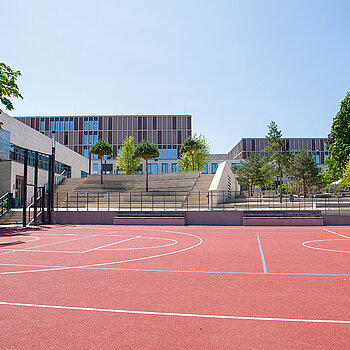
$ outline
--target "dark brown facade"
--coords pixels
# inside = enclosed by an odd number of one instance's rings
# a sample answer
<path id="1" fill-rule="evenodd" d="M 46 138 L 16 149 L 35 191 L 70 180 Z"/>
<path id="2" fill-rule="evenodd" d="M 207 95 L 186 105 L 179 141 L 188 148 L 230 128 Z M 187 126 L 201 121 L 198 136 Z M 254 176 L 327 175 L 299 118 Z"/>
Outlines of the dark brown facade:
<path id="1" fill-rule="evenodd" d="M 133 136 L 136 144 L 143 140 L 147 140 L 157 145 L 160 151 L 160 159 L 176 159 L 179 155 L 179 150 L 182 144 L 187 137 L 191 136 L 192 128 L 192 119 L 191 115 L 125 115 L 121 116 L 114 115 L 110 116 L 46 116 L 24 117 L 17 117 L 15 118 L 50 137 L 55 129 L 57 141 L 84 156 L 88 157 L 90 146 L 96 143 L 98 140 L 103 139 L 112 145 L 114 155 L 118 154 L 118 149 L 121 149 L 124 139 L 129 136 Z"/>
<path id="2" fill-rule="evenodd" d="M 305 149 L 315 154 L 315 158 L 318 164 L 325 164 L 325 160 L 328 156 L 328 152 L 326 149 L 325 138 L 283 138 L 284 146 L 284 150 L 296 153 L 304 149 Z M 228 154 L 229 159 L 236 160 L 246 159 L 249 155 L 253 153 L 257 153 L 261 156 L 266 155 L 264 151 L 268 144 L 267 139 L 265 138 L 243 138 Z"/>

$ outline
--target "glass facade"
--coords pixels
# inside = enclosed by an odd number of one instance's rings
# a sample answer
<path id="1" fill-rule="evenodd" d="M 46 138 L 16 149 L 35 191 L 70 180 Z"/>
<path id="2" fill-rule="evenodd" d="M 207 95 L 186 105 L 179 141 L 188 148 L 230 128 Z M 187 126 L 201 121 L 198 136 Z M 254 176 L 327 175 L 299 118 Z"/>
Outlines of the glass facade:
<path id="1" fill-rule="evenodd" d="M 215 174 L 217 170 L 218 164 L 216 163 L 212 163 L 212 174 Z"/>
<path id="2" fill-rule="evenodd" d="M 24 164 L 24 149 L 15 145 L 11 144 L 10 147 L 10 160 L 20 163 Z M 71 177 L 71 167 L 67 165 L 57 161 L 55 161 L 55 173 L 60 174 L 64 171 L 67 177 Z M 49 156 L 39 153 L 38 154 L 38 168 L 44 170 L 49 170 Z M 28 155 L 28 165 L 34 167 L 35 165 L 35 152 L 29 150 Z"/>

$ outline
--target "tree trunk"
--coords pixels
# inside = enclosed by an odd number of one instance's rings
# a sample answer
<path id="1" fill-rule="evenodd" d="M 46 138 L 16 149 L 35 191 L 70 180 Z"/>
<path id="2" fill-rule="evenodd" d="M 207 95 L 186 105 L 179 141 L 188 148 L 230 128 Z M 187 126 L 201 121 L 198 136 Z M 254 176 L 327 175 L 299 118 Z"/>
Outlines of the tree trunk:
<path id="1" fill-rule="evenodd" d="M 103 171 L 102 170 L 103 160 L 102 156 L 100 157 L 101 163 L 101 184 L 103 184 Z"/>
<path id="2" fill-rule="evenodd" d="M 146 193 L 148 190 L 148 159 L 146 159 Z"/>
<path id="3" fill-rule="evenodd" d="M 194 167 L 194 157 L 193 153 L 191 154 L 192 158 L 192 170 L 194 171 L 195 170 Z"/>

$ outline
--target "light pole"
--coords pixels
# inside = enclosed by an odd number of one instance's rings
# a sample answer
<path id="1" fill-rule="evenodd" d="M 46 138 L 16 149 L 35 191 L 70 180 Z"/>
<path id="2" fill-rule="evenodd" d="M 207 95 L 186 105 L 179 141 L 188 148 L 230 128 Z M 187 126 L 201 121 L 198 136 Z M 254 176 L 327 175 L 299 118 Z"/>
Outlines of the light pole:
<path id="1" fill-rule="evenodd" d="M 91 145 L 91 141 L 89 141 L 89 175 L 91 175 L 91 151 L 90 153 Z"/>
<path id="2" fill-rule="evenodd" d="M 48 220 L 51 225 L 52 221 L 52 217 L 51 212 L 53 211 L 54 207 L 54 190 L 55 170 L 55 146 L 56 140 L 55 131 L 52 131 L 52 151 L 50 159 L 49 176 L 49 188 L 48 209 Z"/>

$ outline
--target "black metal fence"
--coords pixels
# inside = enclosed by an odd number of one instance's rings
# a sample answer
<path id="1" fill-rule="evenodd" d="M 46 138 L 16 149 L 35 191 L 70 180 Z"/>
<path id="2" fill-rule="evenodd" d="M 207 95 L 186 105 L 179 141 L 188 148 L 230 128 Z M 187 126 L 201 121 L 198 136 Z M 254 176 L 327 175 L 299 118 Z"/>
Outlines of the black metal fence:
<path id="1" fill-rule="evenodd" d="M 304 195 L 283 195 L 281 200 L 279 194 L 274 191 L 257 191 L 253 193 L 253 196 L 249 196 L 247 192 L 221 191 L 217 191 L 165 192 L 156 191 L 142 192 L 133 191 L 131 192 L 87 192 L 65 193 L 55 193 L 54 202 L 54 210 L 59 211 L 63 210 L 86 211 L 106 211 L 113 210 L 122 211 L 145 210 L 149 211 L 204 210 L 320 210 L 323 214 L 342 215 L 350 215 L 350 192 L 326 193 L 311 193 Z"/>

